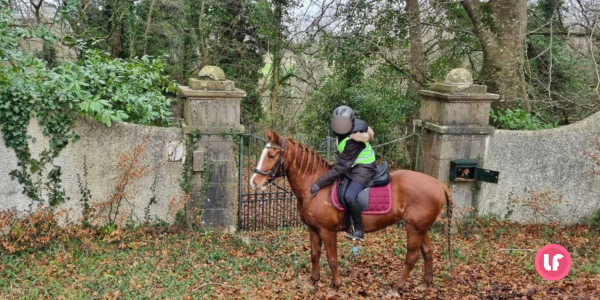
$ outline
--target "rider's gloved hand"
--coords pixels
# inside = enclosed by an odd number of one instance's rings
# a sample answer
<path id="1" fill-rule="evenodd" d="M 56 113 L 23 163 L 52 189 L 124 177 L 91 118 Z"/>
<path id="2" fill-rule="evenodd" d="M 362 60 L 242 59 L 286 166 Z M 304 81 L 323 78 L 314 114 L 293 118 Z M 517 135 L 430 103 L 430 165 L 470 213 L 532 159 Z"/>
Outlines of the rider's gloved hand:
<path id="1" fill-rule="evenodd" d="M 314 195 L 319 191 L 320 187 L 315 183 L 313 183 L 311 187 L 310 193 L 312 194 L 310 195 Z"/>

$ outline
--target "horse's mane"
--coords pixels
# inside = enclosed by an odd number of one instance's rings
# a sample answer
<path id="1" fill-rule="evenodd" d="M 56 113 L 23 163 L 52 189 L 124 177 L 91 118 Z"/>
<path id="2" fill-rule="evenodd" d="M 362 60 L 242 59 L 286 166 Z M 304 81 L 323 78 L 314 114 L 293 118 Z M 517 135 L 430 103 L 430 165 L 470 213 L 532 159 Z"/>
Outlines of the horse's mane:
<path id="1" fill-rule="evenodd" d="M 287 140 L 290 144 L 294 146 L 294 150 L 290 153 L 292 166 L 298 167 L 301 171 L 303 168 L 305 173 L 309 168 L 312 168 L 312 174 L 318 172 L 322 170 L 326 172 L 330 170 L 332 166 L 329 163 L 329 162 L 318 153 L 306 145 L 298 141 L 294 140 L 288 137 Z"/>

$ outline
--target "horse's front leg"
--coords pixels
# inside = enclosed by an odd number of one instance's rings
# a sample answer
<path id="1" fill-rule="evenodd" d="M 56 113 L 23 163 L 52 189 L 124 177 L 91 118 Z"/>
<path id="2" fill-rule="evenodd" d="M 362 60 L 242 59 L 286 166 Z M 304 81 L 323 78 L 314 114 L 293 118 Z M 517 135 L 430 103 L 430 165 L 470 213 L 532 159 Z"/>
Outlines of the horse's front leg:
<path id="1" fill-rule="evenodd" d="M 321 252 L 322 240 L 317 231 L 309 227 L 310 240 L 311 244 L 311 257 L 312 271 L 311 278 L 312 284 L 316 287 L 320 278 L 320 262 Z"/>
<path id="2" fill-rule="evenodd" d="M 333 278 L 333 291 L 334 293 L 338 291 L 341 285 L 341 279 L 338 268 L 337 245 L 337 233 L 333 231 L 324 231 L 319 233 L 321 233 L 321 237 L 325 245 L 327 259 Z"/>

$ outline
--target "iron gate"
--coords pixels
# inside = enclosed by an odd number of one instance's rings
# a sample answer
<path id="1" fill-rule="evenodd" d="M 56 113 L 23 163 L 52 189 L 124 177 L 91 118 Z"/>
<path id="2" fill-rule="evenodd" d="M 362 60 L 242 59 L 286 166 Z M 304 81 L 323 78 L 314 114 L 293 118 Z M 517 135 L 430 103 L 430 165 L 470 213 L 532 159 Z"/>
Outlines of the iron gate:
<path id="1" fill-rule="evenodd" d="M 239 195 L 238 212 L 238 229 L 243 231 L 274 230 L 290 227 L 302 226 L 296 207 L 298 201 L 292 192 L 286 179 L 278 178 L 275 183 L 284 189 L 279 189 L 272 185 L 268 185 L 266 191 L 254 190 L 250 187 L 249 181 L 259 160 L 265 145 L 268 141 L 262 129 L 257 130 L 251 125 L 247 125 L 247 133 L 239 135 L 238 146 Z M 392 170 L 403 168 L 408 169 L 418 169 L 418 159 L 420 151 L 411 152 L 407 149 L 420 149 L 421 145 L 419 136 L 413 128 L 410 133 L 407 128 L 404 132 L 376 135 L 373 145 L 376 150 L 378 160 L 389 160 Z M 318 140 L 312 140 L 300 136 L 290 137 L 311 147 L 323 156 L 331 163 L 335 160 L 336 139 L 328 134 L 325 138 Z"/>

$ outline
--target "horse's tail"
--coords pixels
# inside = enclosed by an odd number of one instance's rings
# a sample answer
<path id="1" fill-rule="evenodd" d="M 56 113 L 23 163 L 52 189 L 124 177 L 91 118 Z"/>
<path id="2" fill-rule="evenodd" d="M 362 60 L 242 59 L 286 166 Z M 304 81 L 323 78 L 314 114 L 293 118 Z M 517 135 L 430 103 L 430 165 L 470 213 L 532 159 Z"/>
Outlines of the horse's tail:
<path id="1" fill-rule="evenodd" d="M 448 252 L 450 263 L 450 272 L 454 271 L 453 270 L 453 257 L 451 240 L 452 226 L 453 209 L 454 204 L 453 197 L 452 193 L 448 187 L 448 186 L 440 182 L 440 185 L 444 191 L 446 200 L 446 210 L 447 224 L 446 228 L 447 242 Z"/>

